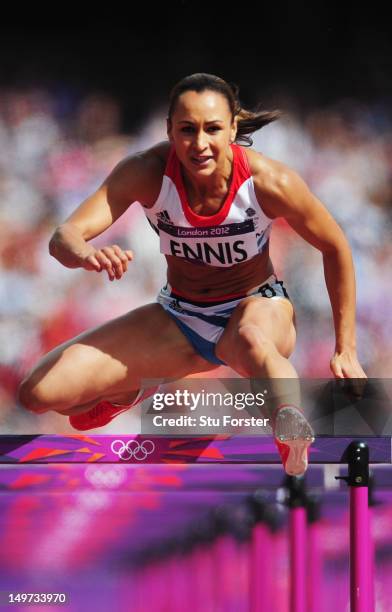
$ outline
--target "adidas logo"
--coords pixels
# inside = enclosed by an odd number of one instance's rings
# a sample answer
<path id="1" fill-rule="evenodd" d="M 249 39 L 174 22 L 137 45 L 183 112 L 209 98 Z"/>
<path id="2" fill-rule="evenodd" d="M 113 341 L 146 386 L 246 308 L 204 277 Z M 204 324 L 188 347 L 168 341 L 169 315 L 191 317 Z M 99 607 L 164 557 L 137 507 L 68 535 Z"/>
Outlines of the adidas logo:
<path id="1" fill-rule="evenodd" d="M 256 211 L 252 208 L 250 207 L 245 211 L 248 217 L 253 217 L 256 213 Z"/>
<path id="2" fill-rule="evenodd" d="M 166 210 L 160 211 L 162 212 L 157 213 L 157 217 L 162 221 L 166 223 L 173 224 L 172 220 L 171 220 L 169 215 L 167 211 Z"/>
<path id="3" fill-rule="evenodd" d="M 175 299 L 170 302 L 169 307 L 170 308 L 173 310 L 177 311 L 179 313 L 183 313 L 184 311 L 181 307 L 178 299 Z"/>

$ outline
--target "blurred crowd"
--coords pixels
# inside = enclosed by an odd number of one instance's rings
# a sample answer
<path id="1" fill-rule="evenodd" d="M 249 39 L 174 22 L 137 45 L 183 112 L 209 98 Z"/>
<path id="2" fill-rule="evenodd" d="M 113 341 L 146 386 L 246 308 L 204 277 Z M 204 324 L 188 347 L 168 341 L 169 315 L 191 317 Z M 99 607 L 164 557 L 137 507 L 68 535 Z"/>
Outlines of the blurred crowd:
<path id="1" fill-rule="evenodd" d="M 85 198 L 95 190 L 120 159 L 166 138 L 165 109 L 159 109 L 132 135 L 122 131 L 122 111 L 118 102 L 107 95 L 96 94 L 77 101 L 63 91 L 55 95 L 42 90 L 0 92 L 0 433 L 72 433 L 67 419 L 55 413 L 36 416 L 16 403 L 17 384 L 40 357 L 59 344 L 83 331 L 154 299 L 165 278 L 165 262 L 159 251 L 158 239 L 149 226 L 139 204 L 134 205 L 108 230 L 93 242 L 98 246 L 116 244 L 134 251 L 135 258 L 125 277 L 112 283 L 103 274 L 65 268 L 48 253 L 48 243 L 53 232 Z M 285 163 L 299 172 L 314 193 L 328 208 L 343 228 L 351 244 L 356 268 L 358 312 L 358 351 L 361 363 L 369 376 L 386 378 L 392 374 L 392 285 L 391 281 L 392 247 L 390 239 L 392 189 L 392 117 L 382 105 L 364 106 L 353 100 L 345 100 L 331 108 L 288 111 L 282 119 L 254 134 L 254 149 Z M 277 220 L 272 235 L 272 259 L 279 277 L 283 279 L 296 308 L 298 327 L 297 347 L 292 359 L 302 378 L 330 377 L 329 363 L 334 347 L 333 322 L 323 275 L 321 255 L 292 231 L 285 222 Z M 231 375 L 221 367 L 220 375 Z"/>

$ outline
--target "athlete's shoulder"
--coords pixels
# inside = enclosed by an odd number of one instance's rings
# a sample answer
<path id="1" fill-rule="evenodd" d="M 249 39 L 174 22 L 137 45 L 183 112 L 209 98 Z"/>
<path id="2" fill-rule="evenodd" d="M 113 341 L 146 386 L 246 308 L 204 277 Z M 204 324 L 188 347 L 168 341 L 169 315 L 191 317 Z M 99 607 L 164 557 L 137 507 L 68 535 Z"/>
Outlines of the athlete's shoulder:
<path id="1" fill-rule="evenodd" d="M 159 194 L 170 148 L 170 141 L 161 141 L 146 149 L 133 153 L 122 160 L 115 168 L 109 177 L 108 182 L 115 186 L 116 190 L 120 190 L 127 194 L 132 185 L 132 191 L 136 193 L 137 200 L 146 207 L 152 206 L 156 200 Z"/>
<path id="2" fill-rule="evenodd" d="M 242 148 L 246 155 L 251 173 L 253 178 L 258 181 L 263 180 L 265 181 L 276 182 L 283 180 L 286 174 L 292 170 L 282 162 L 270 158 L 255 150 L 248 147 L 242 147 Z"/>
<path id="3" fill-rule="evenodd" d="M 169 154 L 171 146 L 171 144 L 168 140 L 164 140 L 157 143 L 145 151 L 147 157 L 153 159 L 160 164 L 163 170 L 165 169 Z"/>
<path id="4" fill-rule="evenodd" d="M 122 160 L 118 166 L 120 168 L 125 170 L 133 168 L 135 166 L 139 166 L 139 169 L 147 174 L 150 172 L 163 175 L 165 169 L 166 163 L 170 149 L 170 145 L 169 141 L 162 141 L 157 143 L 146 149 L 133 153 Z"/>
<path id="5" fill-rule="evenodd" d="M 299 178 L 293 170 L 285 164 L 279 161 L 268 157 L 250 148 L 244 147 L 243 149 L 246 155 L 253 180 L 256 196 L 265 213 L 273 219 L 277 216 L 269 203 L 282 197 L 286 197 L 295 181 L 296 178 Z"/>

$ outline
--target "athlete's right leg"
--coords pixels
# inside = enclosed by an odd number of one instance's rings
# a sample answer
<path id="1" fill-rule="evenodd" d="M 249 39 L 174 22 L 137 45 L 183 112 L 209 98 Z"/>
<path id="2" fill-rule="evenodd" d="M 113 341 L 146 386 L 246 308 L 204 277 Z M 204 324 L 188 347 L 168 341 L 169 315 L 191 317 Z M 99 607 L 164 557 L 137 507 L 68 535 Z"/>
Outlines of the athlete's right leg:
<path id="1" fill-rule="evenodd" d="M 102 399 L 121 401 L 126 397 L 131 401 L 141 386 L 142 381 L 146 379 L 180 378 L 193 373 L 210 370 L 216 367 L 197 354 L 189 342 L 171 318 L 159 304 L 149 304 L 121 316 L 93 329 L 87 331 L 53 349 L 41 359 L 21 383 L 19 390 L 19 400 L 27 409 L 37 413 L 42 413 L 52 410 L 66 414 L 76 414 L 87 411 Z"/>

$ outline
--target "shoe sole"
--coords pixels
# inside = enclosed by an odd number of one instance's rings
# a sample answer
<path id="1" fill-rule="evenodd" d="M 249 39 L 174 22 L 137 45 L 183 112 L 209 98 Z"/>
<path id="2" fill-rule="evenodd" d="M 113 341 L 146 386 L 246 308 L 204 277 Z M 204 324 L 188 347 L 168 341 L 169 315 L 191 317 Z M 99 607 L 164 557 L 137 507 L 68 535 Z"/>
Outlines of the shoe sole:
<path id="1" fill-rule="evenodd" d="M 309 439 L 302 439 L 282 440 L 277 438 L 278 441 L 288 447 L 289 451 L 284 467 L 287 474 L 294 476 L 301 476 L 306 472 L 308 465 L 308 449 L 314 441 L 314 436 Z"/>
<path id="2" fill-rule="evenodd" d="M 286 446 L 289 450 L 287 459 L 284 466 L 287 474 L 295 476 L 299 476 L 304 474 L 308 466 L 308 449 L 315 440 L 313 429 L 301 411 L 294 406 L 282 406 L 277 414 L 274 426 L 274 433 L 275 437 L 279 443 Z"/>

